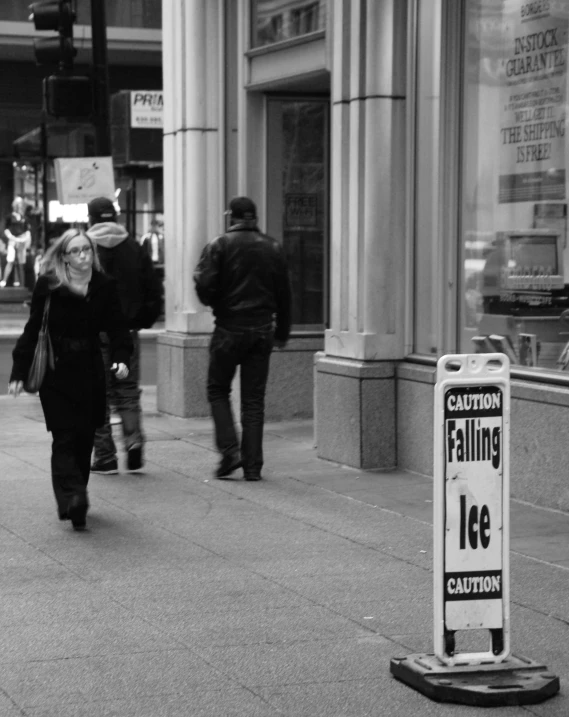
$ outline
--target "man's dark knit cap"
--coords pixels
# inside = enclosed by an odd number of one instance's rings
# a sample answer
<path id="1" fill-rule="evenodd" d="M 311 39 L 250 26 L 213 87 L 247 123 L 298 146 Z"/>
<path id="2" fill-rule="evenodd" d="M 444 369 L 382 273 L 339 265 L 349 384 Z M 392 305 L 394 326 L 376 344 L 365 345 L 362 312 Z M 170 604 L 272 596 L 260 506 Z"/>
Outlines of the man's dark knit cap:
<path id="1" fill-rule="evenodd" d="M 255 203 L 247 197 L 235 197 L 230 201 L 229 208 L 233 219 L 252 220 L 257 219 L 257 211 Z"/>
<path id="2" fill-rule="evenodd" d="M 88 203 L 88 213 L 92 223 L 112 222 L 116 220 L 117 216 L 116 210 L 112 201 L 105 197 L 98 197 Z"/>

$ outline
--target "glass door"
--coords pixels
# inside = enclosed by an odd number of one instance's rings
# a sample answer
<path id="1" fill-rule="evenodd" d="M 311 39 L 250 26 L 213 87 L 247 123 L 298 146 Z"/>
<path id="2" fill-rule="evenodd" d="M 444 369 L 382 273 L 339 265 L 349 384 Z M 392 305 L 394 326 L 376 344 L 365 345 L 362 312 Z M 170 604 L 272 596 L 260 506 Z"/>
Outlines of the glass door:
<path id="1" fill-rule="evenodd" d="M 282 243 L 290 270 L 293 296 L 293 327 L 303 330 L 323 330 L 327 322 L 328 305 L 329 197 L 328 153 L 329 141 L 329 99 L 298 99 L 268 98 L 268 131 L 267 172 L 268 176 L 267 217 L 268 233 Z"/>

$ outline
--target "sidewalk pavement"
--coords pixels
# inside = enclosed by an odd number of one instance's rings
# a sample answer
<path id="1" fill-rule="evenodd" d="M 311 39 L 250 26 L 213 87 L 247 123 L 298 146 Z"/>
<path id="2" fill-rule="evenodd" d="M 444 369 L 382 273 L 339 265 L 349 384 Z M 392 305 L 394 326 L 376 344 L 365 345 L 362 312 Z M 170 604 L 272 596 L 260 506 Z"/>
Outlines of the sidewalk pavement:
<path id="1" fill-rule="evenodd" d="M 267 425 L 265 480 L 258 483 L 211 478 L 216 461 L 210 420 L 182 419 L 157 413 L 155 389 L 146 388 L 143 395 L 147 444 L 145 473 L 91 477 L 88 530 L 79 534 L 57 519 L 49 475 L 50 436 L 46 432 L 37 398 L 0 397 L 1 574 L 0 709 L 1 717 L 265 717 L 281 715 L 296 717 L 415 717 L 498 714 L 505 717 L 569 716 L 569 515 L 511 501 L 511 613 L 513 652 L 541 662 L 561 678 L 561 694 L 539 705 L 487 709 L 435 703 L 391 677 L 389 659 L 432 650 L 432 480 L 407 473 L 362 472 L 317 459 L 310 420 Z"/>

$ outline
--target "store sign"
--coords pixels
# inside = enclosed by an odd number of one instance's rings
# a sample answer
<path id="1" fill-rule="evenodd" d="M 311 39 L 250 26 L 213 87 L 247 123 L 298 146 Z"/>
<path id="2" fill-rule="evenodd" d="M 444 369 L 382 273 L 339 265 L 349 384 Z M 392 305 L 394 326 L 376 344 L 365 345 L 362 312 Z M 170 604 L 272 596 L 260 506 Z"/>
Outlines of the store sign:
<path id="1" fill-rule="evenodd" d="M 503 18 L 504 38 L 504 52 L 501 64 L 501 98 L 499 203 L 505 203 L 565 199 L 565 131 L 568 19 L 567 8 L 550 2 L 529 3 L 525 0 L 518 0 L 507 4 L 510 10 Z M 538 7 L 540 11 L 532 12 L 531 7 Z"/>
<path id="2" fill-rule="evenodd" d="M 436 383 L 435 413 L 439 427 L 437 432 L 435 450 L 440 456 L 437 466 L 435 501 L 438 507 L 435 522 L 435 571 L 437 575 L 435 601 L 439 622 L 447 633 L 462 630 L 484 629 L 493 630 L 505 628 L 508 595 L 507 580 L 507 515 L 509 395 L 506 376 L 509 372 L 509 362 L 504 354 L 473 354 L 443 357 L 439 362 L 438 374 L 443 380 Z M 445 368 L 454 361 L 463 365 L 459 371 Z M 489 659 L 498 659 L 495 652 L 489 654 Z"/>
<path id="3" fill-rule="evenodd" d="M 115 196 L 115 187 L 112 157 L 84 157 L 82 158 L 59 158 L 54 160 L 57 196 L 59 202 L 64 205 L 77 204 L 86 204 L 98 197 L 106 197 L 113 200 Z"/>
<path id="4" fill-rule="evenodd" d="M 130 119 L 132 128 L 139 128 L 162 129 L 163 125 L 163 91 L 131 91 L 130 96 L 131 100 Z"/>

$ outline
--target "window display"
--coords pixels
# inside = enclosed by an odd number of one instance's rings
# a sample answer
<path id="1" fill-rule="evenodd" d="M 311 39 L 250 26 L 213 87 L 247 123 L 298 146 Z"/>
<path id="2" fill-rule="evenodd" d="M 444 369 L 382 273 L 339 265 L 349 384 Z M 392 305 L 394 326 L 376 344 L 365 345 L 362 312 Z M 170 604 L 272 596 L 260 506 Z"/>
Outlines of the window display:
<path id="1" fill-rule="evenodd" d="M 567 230 L 566 130 L 568 2 L 557 0 L 466 0 L 463 116 L 462 201 L 461 205 L 463 285 L 461 350 L 467 352 L 501 350 L 508 354 L 513 364 L 546 368 L 564 368 L 565 346 L 569 339 L 569 252 Z"/>

